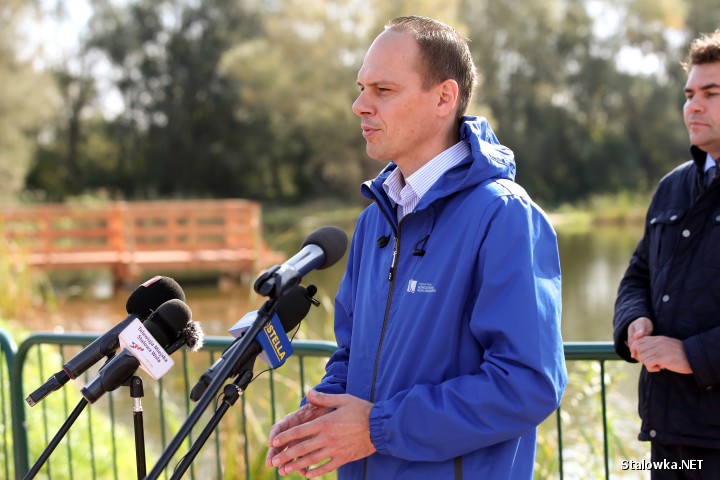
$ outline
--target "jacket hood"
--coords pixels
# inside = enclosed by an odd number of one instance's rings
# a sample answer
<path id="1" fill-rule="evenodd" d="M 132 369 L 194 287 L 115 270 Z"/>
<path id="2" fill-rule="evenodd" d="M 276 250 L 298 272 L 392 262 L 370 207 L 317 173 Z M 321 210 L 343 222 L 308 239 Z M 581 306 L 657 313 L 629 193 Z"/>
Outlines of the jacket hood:
<path id="1" fill-rule="evenodd" d="M 513 151 L 500 143 L 486 119 L 482 117 L 466 116 L 461 124 L 460 137 L 471 146 L 472 154 L 472 164 L 470 180 L 476 180 L 473 185 L 491 178 L 502 178 L 514 181 L 516 169 Z"/>
<path id="2" fill-rule="evenodd" d="M 435 200 L 474 186 L 490 179 L 508 179 L 514 181 L 516 168 L 513 151 L 500 143 L 485 117 L 465 116 L 460 127 L 460 138 L 471 146 L 471 155 L 443 175 L 423 198 L 419 207 L 430 203 Z M 382 184 L 389 175 L 397 166 L 394 162 L 390 162 L 375 179 L 365 183 L 362 192 L 367 198 L 372 198 L 368 189 L 383 193 Z"/>

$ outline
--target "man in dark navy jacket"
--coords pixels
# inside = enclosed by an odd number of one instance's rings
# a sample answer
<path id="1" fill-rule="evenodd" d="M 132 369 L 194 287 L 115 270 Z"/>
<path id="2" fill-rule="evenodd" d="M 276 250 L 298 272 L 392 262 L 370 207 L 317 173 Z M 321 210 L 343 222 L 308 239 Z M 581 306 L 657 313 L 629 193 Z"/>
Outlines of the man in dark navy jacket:
<path id="1" fill-rule="evenodd" d="M 717 177 L 716 164 L 720 158 L 720 30 L 693 40 L 687 59 L 683 65 L 688 73 L 685 89 L 684 120 L 689 133 L 692 159 L 679 166 L 661 180 L 648 211 L 645 233 L 632 257 L 619 289 L 614 318 L 614 339 L 616 352 L 628 361 L 637 361 L 643 364 L 639 384 L 639 412 L 642 422 L 639 439 L 651 442 L 651 460 L 658 462 L 652 472 L 652 479 L 681 478 L 720 479 L 720 181 Z"/>

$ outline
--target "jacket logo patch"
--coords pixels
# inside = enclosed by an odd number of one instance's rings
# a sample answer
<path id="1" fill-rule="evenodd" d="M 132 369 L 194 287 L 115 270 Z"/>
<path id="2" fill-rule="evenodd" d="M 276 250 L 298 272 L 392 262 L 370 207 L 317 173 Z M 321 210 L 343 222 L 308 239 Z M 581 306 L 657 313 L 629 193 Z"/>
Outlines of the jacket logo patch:
<path id="1" fill-rule="evenodd" d="M 432 283 L 424 282 L 419 282 L 413 279 L 410 279 L 408 284 L 407 291 L 409 293 L 436 293 L 436 288 Z"/>

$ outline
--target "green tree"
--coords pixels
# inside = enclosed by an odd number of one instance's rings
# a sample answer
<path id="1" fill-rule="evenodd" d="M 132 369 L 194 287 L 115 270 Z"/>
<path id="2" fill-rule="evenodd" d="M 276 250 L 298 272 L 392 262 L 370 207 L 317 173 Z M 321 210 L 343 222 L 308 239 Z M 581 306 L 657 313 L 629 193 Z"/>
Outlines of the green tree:
<path id="1" fill-rule="evenodd" d="M 23 21 L 36 13 L 33 3 L 28 3 L 21 0 L 6 0 L 0 8 L 0 78 L 3 86 L 0 90 L 0 201 L 4 202 L 16 200 L 19 193 L 24 188 L 25 177 L 33 158 L 42 126 L 52 116 L 56 97 L 49 76 L 36 70 L 29 58 L 22 58 L 33 52 L 23 52 L 22 49 L 27 45 L 26 32 L 20 28 Z"/>
<path id="2" fill-rule="evenodd" d="M 592 193 L 650 189 L 664 173 L 686 156 L 687 138 L 681 116 L 683 72 L 679 65 L 690 39 L 702 31 L 713 30 L 720 20 L 720 8 L 705 0 L 583 0 L 468 1 L 286 0 L 279 2 L 240 2 L 236 0 L 136 0 L 120 3 L 109 0 L 91 0 L 94 14 L 79 56 L 89 62 L 100 53 L 112 66 L 111 78 L 124 103 L 122 113 L 108 121 L 93 112 L 94 93 L 104 88 L 86 72 L 55 69 L 62 101 L 52 143 L 41 150 L 30 182 L 63 197 L 83 190 L 104 188 L 125 197 L 227 196 L 289 201 L 326 197 L 359 198 L 358 184 L 376 173 L 381 166 L 368 159 L 351 105 L 356 95 L 355 77 L 368 46 L 387 20 L 398 15 L 417 14 L 432 16 L 456 26 L 471 39 L 471 47 L 482 78 L 470 113 L 488 117 L 501 141 L 516 151 L 518 179 L 537 199 L 550 204 L 579 200 Z"/>
<path id="3" fill-rule="evenodd" d="M 683 10 L 690 39 L 702 33 L 708 33 L 720 28 L 720 6 L 715 0 L 687 0 L 685 8 Z"/>
<path id="4" fill-rule="evenodd" d="M 273 139 L 266 143 L 263 157 L 271 168 L 267 173 L 276 189 L 291 197 L 343 196 L 350 198 L 357 197 L 359 181 L 369 173 L 369 163 L 365 155 L 357 120 L 350 109 L 357 91 L 355 77 L 368 43 L 369 28 L 374 22 L 368 22 L 365 9 L 357 1 L 309 1 L 287 0 L 280 10 L 268 4 L 263 14 L 265 36 L 236 45 L 226 54 L 222 70 L 238 82 L 242 101 L 235 115 L 242 118 L 258 115 L 266 119 Z"/>
<path id="5" fill-rule="evenodd" d="M 674 2 L 608 0 L 602 3 L 528 0 L 522 3 L 467 2 L 465 11 L 470 18 L 472 46 L 484 79 L 479 95 L 490 107 L 499 137 L 516 151 L 518 163 L 518 178 L 536 197 L 553 202 L 577 200 L 592 192 L 607 192 L 645 187 L 659 178 L 669 164 L 677 163 L 677 155 L 682 153 L 682 122 L 677 113 L 677 47 L 670 43 L 671 34 L 683 19 L 670 15 Z M 657 59 L 657 69 L 651 74 L 632 71 L 620 62 L 623 53 L 637 52 Z"/>

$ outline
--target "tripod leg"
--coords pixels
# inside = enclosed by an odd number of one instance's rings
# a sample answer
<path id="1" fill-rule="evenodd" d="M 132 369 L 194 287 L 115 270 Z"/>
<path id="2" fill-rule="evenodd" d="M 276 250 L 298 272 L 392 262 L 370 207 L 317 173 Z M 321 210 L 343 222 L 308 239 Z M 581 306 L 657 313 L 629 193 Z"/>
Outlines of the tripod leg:
<path id="1" fill-rule="evenodd" d="M 142 407 L 140 404 L 139 410 L 134 410 L 133 414 L 135 433 L 137 468 L 137 475 L 138 479 L 144 479 L 146 475 L 146 464 L 144 444 L 144 437 L 143 416 Z M 135 400 L 139 402 L 139 398 Z"/>
<path id="2" fill-rule="evenodd" d="M 133 400 L 133 415 L 135 439 L 136 460 L 137 470 L 137 476 L 138 480 L 143 480 L 146 476 L 146 463 L 144 433 L 143 410 L 141 399 L 144 395 L 142 379 L 137 376 L 133 376 L 130 382 L 130 393 Z"/>
<path id="3" fill-rule="evenodd" d="M 188 469 L 200 450 L 219 423 L 229 408 L 237 402 L 244 390 L 252 379 L 252 369 L 249 369 L 237 376 L 234 382 L 225 386 L 223 390 L 223 399 L 213 415 L 200 434 L 197 439 L 188 452 L 178 465 L 171 476 L 171 480 L 179 480 Z"/>
<path id="4" fill-rule="evenodd" d="M 88 404 L 87 400 L 83 397 L 62 426 L 42 453 L 37 461 L 29 471 L 23 480 L 28 480 L 34 478 L 48 459 L 59 443 L 77 419 L 81 413 Z"/>

